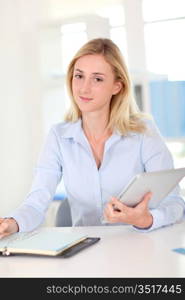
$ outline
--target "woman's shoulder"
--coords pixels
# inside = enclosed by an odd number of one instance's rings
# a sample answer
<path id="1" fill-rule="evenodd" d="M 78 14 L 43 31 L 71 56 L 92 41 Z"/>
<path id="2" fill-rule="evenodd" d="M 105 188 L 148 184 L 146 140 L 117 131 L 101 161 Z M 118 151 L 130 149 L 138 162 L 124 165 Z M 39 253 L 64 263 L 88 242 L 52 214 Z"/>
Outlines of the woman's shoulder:
<path id="1" fill-rule="evenodd" d="M 151 115 L 151 118 L 144 118 L 143 121 L 145 125 L 145 131 L 142 135 L 142 140 L 148 141 L 150 144 L 150 142 L 155 143 L 164 143 L 164 138 L 154 118 Z"/>
<path id="2" fill-rule="evenodd" d="M 159 130 L 154 119 L 152 115 L 148 113 L 142 113 L 138 116 L 137 114 L 135 123 L 137 124 L 138 128 L 142 128 L 142 129 L 139 133 L 139 130 L 135 132 L 136 134 L 141 135 L 145 135 L 154 132 L 159 131 Z"/>
<path id="3" fill-rule="evenodd" d="M 75 131 L 77 127 L 78 129 L 80 125 L 81 127 L 81 123 L 79 119 L 78 121 L 74 122 L 65 121 L 56 123 L 52 125 L 51 130 L 53 132 L 58 136 L 63 137 L 71 137 Z"/>
<path id="4" fill-rule="evenodd" d="M 70 128 L 73 124 L 72 122 L 62 121 L 63 122 L 58 122 L 53 124 L 51 128 L 54 130 L 60 131 L 58 130 L 63 131 L 64 131 L 68 128 Z"/>
<path id="5" fill-rule="evenodd" d="M 154 133 L 158 133 L 160 132 L 158 127 L 153 117 L 152 116 L 149 118 L 144 118 L 143 121 L 145 125 L 146 129 L 146 134 Z"/>
<path id="6" fill-rule="evenodd" d="M 159 130 L 157 126 L 155 121 L 151 115 L 145 114 L 146 115 L 142 116 L 137 120 L 138 124 L 138 128 L 142 128 L 142 130 L 141 131 L 137 130 L 130 131 L 128 134 L 129 135 L 143 136 L 147 136 L 152 134 L 152 135 L 156 133 L 159 134 Z"/>

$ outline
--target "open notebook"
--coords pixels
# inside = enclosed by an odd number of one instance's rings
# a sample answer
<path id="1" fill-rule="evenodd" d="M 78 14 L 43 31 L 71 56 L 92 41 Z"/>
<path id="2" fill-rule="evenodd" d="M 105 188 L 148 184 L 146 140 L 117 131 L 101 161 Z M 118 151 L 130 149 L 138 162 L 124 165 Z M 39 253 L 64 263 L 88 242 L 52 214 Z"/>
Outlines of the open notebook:
<path id="1" fill-rule="evenodd" d="M 44 255 L 55 256 L 60 255 L 68 249 L 78 244 L 87 239 L 87 236 L 79 233 L 71 232 L 68 233 L 61 230 L 55 230 L 51 228 L 42 228 L 37 231 L 30 232 L 26 233 L 17 233 L 13 234 L 8 237 L 5 237 L 0 240 L 0 251 L 3 255 L 18 254 Z"/>

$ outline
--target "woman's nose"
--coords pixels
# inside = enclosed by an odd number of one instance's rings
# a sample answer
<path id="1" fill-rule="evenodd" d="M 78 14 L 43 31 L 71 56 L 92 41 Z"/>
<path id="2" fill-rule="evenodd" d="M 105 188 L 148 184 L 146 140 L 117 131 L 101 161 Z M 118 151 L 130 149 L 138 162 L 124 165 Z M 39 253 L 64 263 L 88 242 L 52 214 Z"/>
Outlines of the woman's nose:
<path id="1" fill-rule="evenodd" d="M 82 84 L 81 87 L 81 92 L 85 93 L 89 93 L 91 90 L 91 80 L 89 79 L 85 79 Z"/>

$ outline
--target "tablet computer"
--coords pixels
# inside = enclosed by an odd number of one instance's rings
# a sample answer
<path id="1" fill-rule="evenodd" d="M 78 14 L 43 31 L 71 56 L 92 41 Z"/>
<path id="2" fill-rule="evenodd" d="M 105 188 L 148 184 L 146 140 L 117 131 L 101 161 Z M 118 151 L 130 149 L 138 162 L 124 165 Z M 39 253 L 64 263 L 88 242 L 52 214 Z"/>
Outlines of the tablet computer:
<path id="1" fill-rule="evenodd" d="M 153 195 L 149 202 L 150 209 L 156 207 L 158 202 L 164 198 L 172 191 L 185 175 L 185 168 L 179 168 L 177 169 L 171 169 L 159 171 L 151 172 L 147 172 L 141 173 L 137 175 L 133 178 L 122 192 L 118 195 L 118 199 L 122 202 L 128 206 L 133 207 L 137 205 L 142 199 L 144 195 L 148 192 L 152 192 Z"/>

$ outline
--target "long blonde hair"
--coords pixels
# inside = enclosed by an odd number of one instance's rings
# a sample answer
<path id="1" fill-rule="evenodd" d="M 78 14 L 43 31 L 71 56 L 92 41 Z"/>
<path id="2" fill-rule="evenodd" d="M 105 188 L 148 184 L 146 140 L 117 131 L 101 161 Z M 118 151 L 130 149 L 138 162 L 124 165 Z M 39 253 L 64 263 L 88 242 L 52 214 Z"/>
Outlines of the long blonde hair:
<path id="1" fill-rule="evenodd" d="M 109 63 L 112 68 L 115 75 L 115 80 L 122 82 L 122 87 L 118 94 L 112 96 L 110 107 L 110 115 L 109 119 L 108 128 L 113 131 L 117 130 L 124 135 L 131 131 L 132 132 L 144 132 L 146 128 L 144 123 L 142 119 L 147 115 L 142 113 L 141 113 L 132 94 L 131 82 L 127 68 L 121 53 L 117 45 L 113 43 L 110 39 L 99 38 L 88 41 L 84 46 L 82 46 L 79 50 L 74 57 L 70 63 L 68 67 L 67 76 L 67 86 L 68 90 L 71 100 L 71 106 L 65 117 L 65 121 L 76 122 L 82 116 L 81 112 L 76 103 L 73 97 L 72 88 L 72 82 L 75 62 L 81 57 L 87 55 L 92 55 L 99 54 L 103 56 L 105 60 Z"/>

